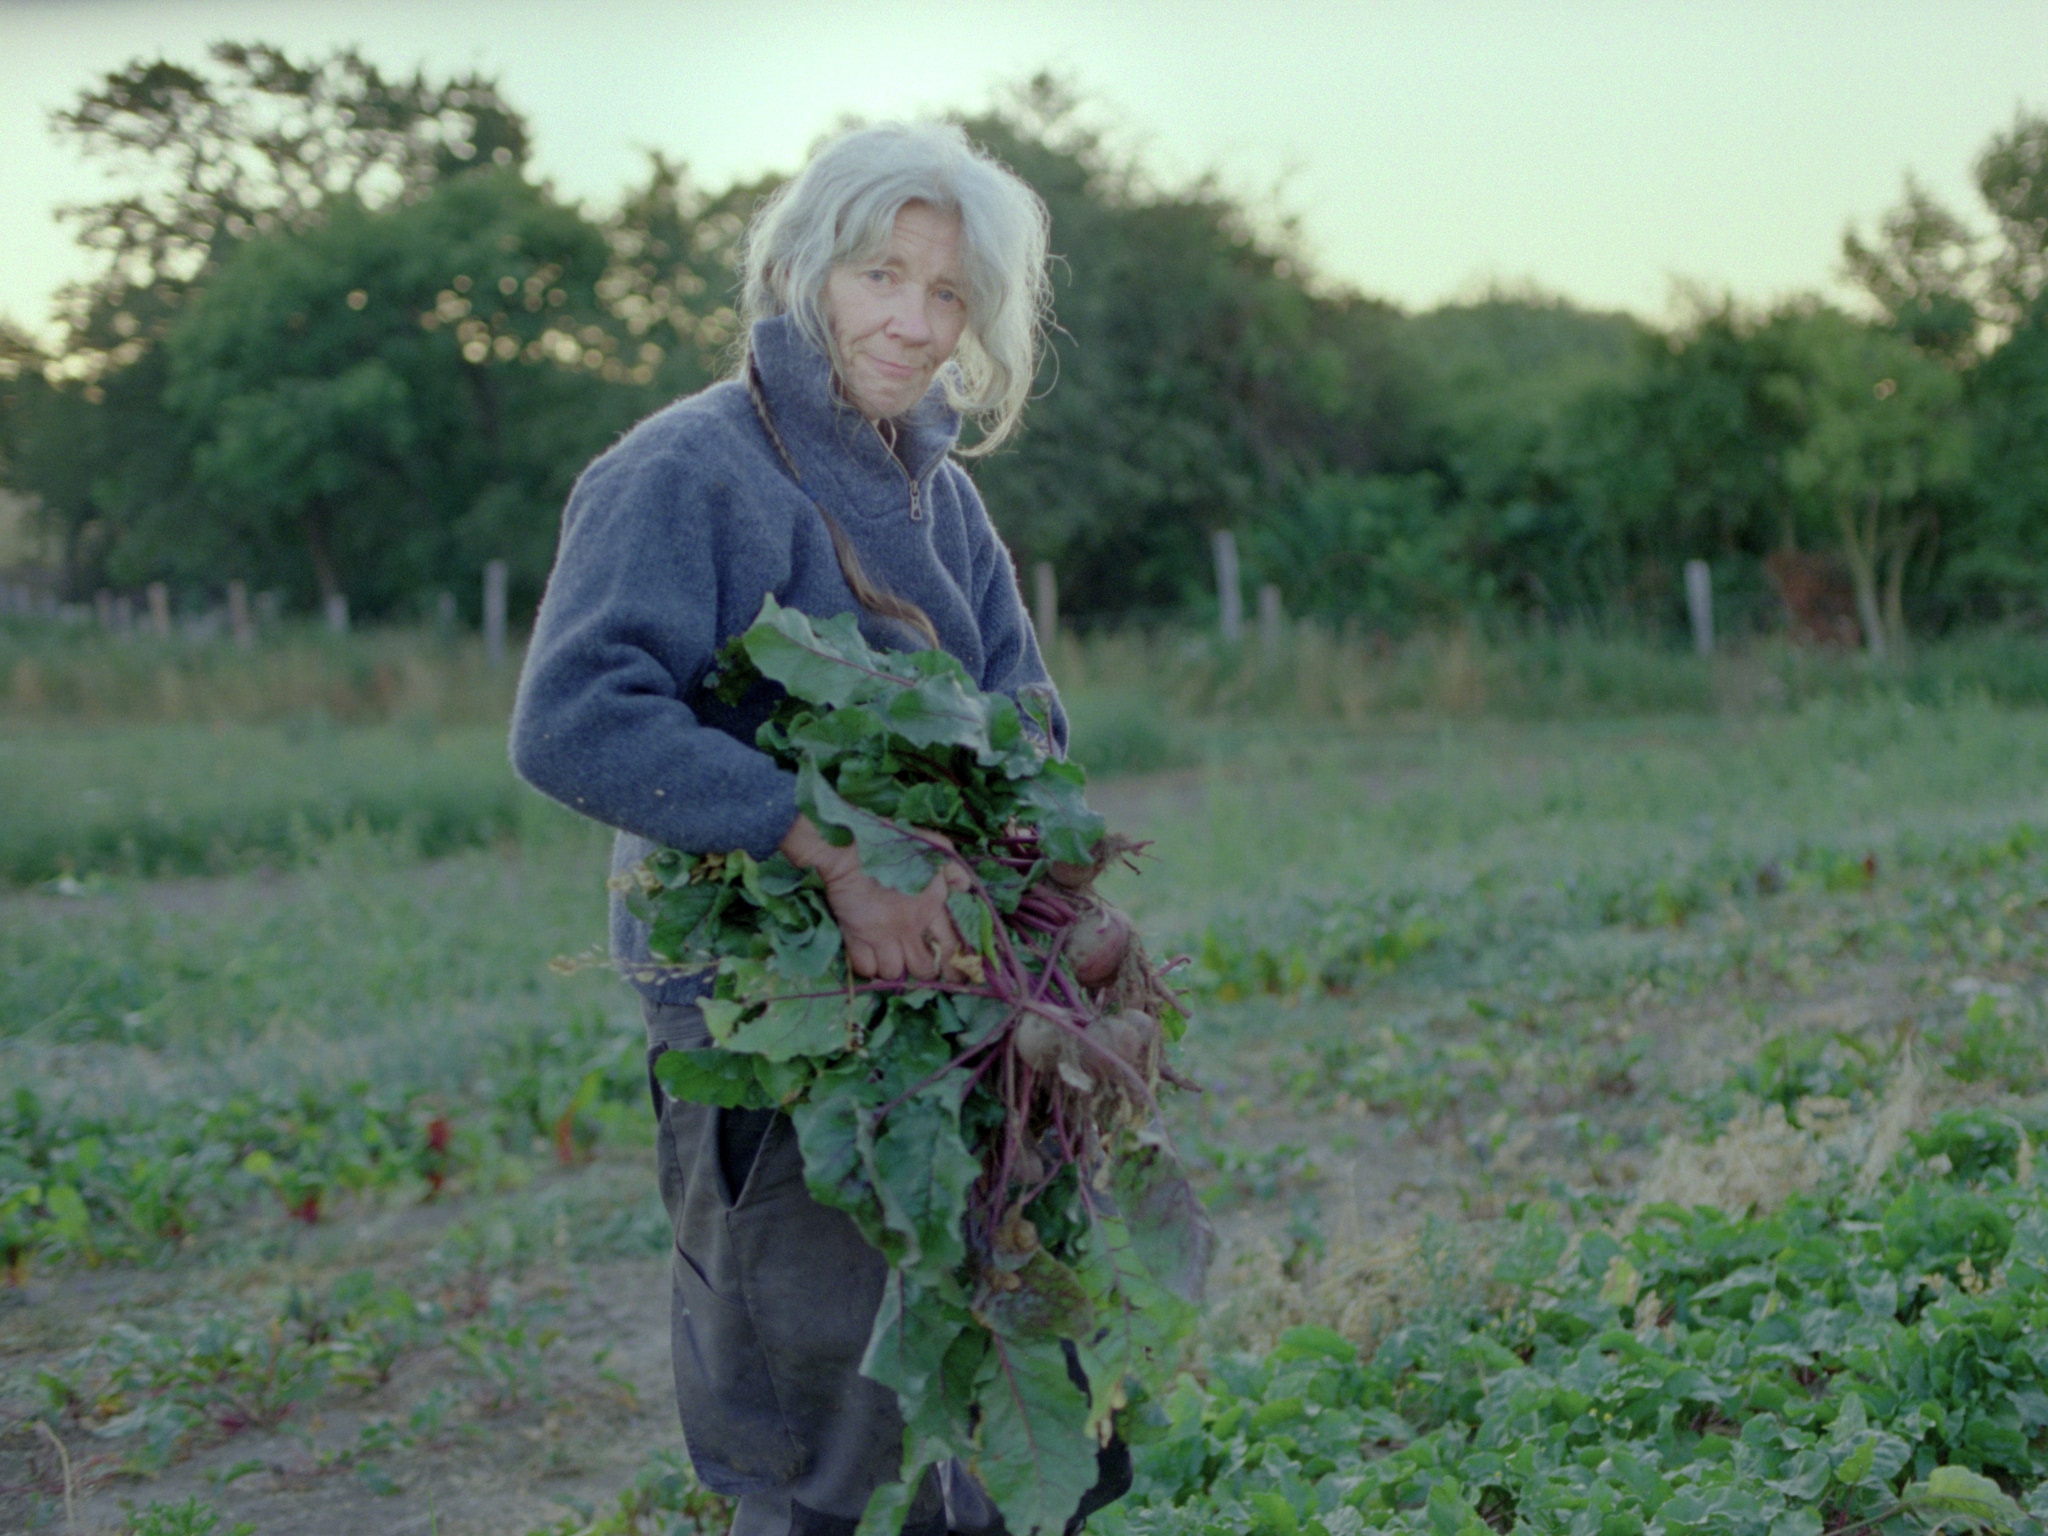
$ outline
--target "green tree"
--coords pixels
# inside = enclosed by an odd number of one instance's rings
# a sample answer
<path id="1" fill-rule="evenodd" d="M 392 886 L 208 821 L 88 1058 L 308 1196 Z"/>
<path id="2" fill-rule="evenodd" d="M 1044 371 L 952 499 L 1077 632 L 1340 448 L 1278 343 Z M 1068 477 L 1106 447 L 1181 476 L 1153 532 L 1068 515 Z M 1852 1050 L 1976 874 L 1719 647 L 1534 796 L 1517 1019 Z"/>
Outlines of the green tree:
<path id="1" fill-rule="evenodd" d="M 525 125 L 487 78 L 470 74 L 444 81 L 388 76 L 350 49 L 302 62 L 269 45 L 222 43 L 197 70 L 159 58 L 138 60 L 104 78 L 52 118 L 55 130 L 113 169 L 125 185 L 119 196 L 66 211 L 78 223 L 81 242 L 103 255 L 101 271 L 66 294 L 62 368 L 22 391 L 5 475 L 10 486 L 35 498 L 41 520 L 66 549 L 66 587 L 204 572 L 220 531 L 182 520 L 198 506 L 186 457 L 189 432 L 164 404 L 170 371 L 159 344 L 196 295 L 244 243 L 313 227 L 336 198 L 367 208 L 401 205 L 474 168 L 518 167 L 528 151 Z"/>
<path id="2" fill-rule="evenodd" d="M 2048 285 L 2048 118 L 2021 110 L 2009 128 L 1993 135 L 1973 166 L 1974 183 L 1995 225 L 1995 236 L 1987 240 L 1936 199 L 1909 173 L 1900 203 L 1880 218 L 1876 239 L 1867 246 L 1853 225 L 1843 236 L 1843 270 L 1874 302 L 1897 331 L 1924 350 L 1959 367 L 1969 365 L 1998 340 L 1986 326 L 2011 331 L 2026 323 Z"/>
<path id="3" fill-rule="evenodd" d="M 1804 425 L 1800 439 L 1785 457 L 1785 480 L 1829 510 L 1851 577 L 1867 646 L 1875 657 L 1903 647 L 1906 639 L 1904 589 L 1910 562 L 1934 538 L 1944 498 L 1961 487 L 1970 471 L 1970 438 L 1961 385 L 1954 372 L 1895 334 L 1865 325 L 1831 309 L 1815 308 L 1790 327 L 1790 352 L 1798 368 L 1780 386 Z"/>
<path id="4" fill-rule="evenodd" d="M 1590 527 L 1574 481 L 1587 397 L 1620 388 L 1635 375 L 1642 327 L 1624 315 L 1592 313 L 1540 292 L 1495 290 L 1474 301 L 1446 305 L 1406 320 L 1395 334 L 1398 346 L 1421 382 L 1416 395 L 1417 430 L 1434 478 L 1442 486 L 1435 538 L 1447 567 L 1432 585 L 1554 619 L 1602 613 L 1627 587 L 1626 551 L 1609 530 Z M 1442 618 L 1439 602 L 1417 611 L 1416 618 Z"/>
<path id="5" fill-rule="evenodd" d="M 968 120 L 969 132 L 1040 191 L 1051 211 L 1059 330 L 1023 437 L 975 470 L 993 514 L 1020 558 L 1058 561 L 1064 605 L 1082 615 L 1177 608 L 1210 590 L 1207 533 L 1218 527 L 1249 527 L 1320 474 L 1340 470 L 1366 474 L 1405 467 L 1409 371 L 1391 346 L 1399 315 L 1391 307 L 1316 284 L 1283 230 L 1260 232 L 1240 206 L 1209 182 L 1182 189 L 1159 189 L 1079 124 L 1073 96 L 1042 77 L 1002 111 Z"/>
<path id="6" fill-rule="evenodd" d="M 646 183 L 629 190 L 605 224 L 612 262 L 597 291 L 616 328 L 640 350 L 652 345 L 659 354 L 653 380 L 662 399 L 692 393 L 723 374 L 738 339 L 738 265 L 740 240 L 754 211 L 780 184 L 779 176 L 739 183 L 715 195 L 694 186 L 684 164 L 651 152 Z"/>
<path id="7" fill-rule="evenodd" d="M 135 562 L 201 558 L 227 574 L 229 560 L 262 560 L 297 592 L 347 596 L 360 611 L 389 612 L 438 584 L 468 590 L 483 559 L 509 558 L 521 597 L 536 596 L 551 554 L 556 514 L 573 474 L 645 399 L 655 360 L 626 351 L 597 297 L 611 258 L 602 230 L 509 170 L 455 178 L 422 199 L 376 211 L 336 198 L 314 226 L 248 241 L 218 272 L 169 333 L 166 402 L 187 431 L 192 492 L 138 515 L 128 528 Z"/>
<path id="8" fill-rule="evenodd" d="M 239 242 L 257 235 L 305 227 L 336 197 L 375 207 L 421 195 L 438 181 L 468 168 L 521 166 L 528 152 L 528 128 L 488 77 L 472 74 L 441 81 L 387 76 L 353 49 L 338 49 L 323 59 L 297 60 L 272 45 L 223 42 L 210 48 L 211 73 L 157 58 L 135 60 L 53 115 L 53 126 L 93 157 L 111 162 L 129 184 L 122 196 L 66 210 L 79 224 L 81 241 L 105 256 L 104 271 L 79 295 L 86 307 L 118 312 L 131 294 L 172 293 L 196 281 Z"/>
<path id="9" fill-rule="evenodd" d="M 1657 627 L 1681 624 L 1681 561 L 1699 557 L 1716 567 L 1718 604 L 1757 621 L 1777 607 L 1763 580 L 1762 560 L 1771 549 L 1802 542 L 1802 502 L 1783 482 L 1782 458 L 1799 436 L 1802 423 L 1779 383 L 1788 366 L 1782 319 L 1744 311 L 1727 299 L 1695 298 L 1691 318 L 1668 333 L 1639 333 L 1630 371 L 1589 387 L 1574 403 L 1559 431 L 1554 474 L 1563 491 L 1555 537 L 1588 573 L 1588 610 Z"/>
<path id="10" fill-rule="evenodd" d="M 1971 522 L 1945 562 L 1944 582 L 1962 615 L 1984 617 L 2026 616 L 2038 620 L 2048 606 L 2048 306 L 2037 301 L 2036 309 L 1967 380 L 1975 444 Z"/>
<path id="11" fill-rule="evenodd" d="M 2009 129 L 1995 135 L 1975 164 L 1977 184 L 1996 221 L 2000 243 L 1987 265 L 1991 308 L 2008 330 L 2001 344 L 1969 380 L 1978 445 L 1973 489 L 1976 516 L 1967 541 L 1948 563 L 1949 585 L 1971 612 L 2040 614 L 2048 595 L 2048 117 L 2021 112 Z"/>
<path id="12" fill-rule="evenodd" d="M 1493 597 L 1491 573 L 1477 568 L 1467 547 L 1469 532 L 1463 521 L 1447 514 L 1443 483 L 1431 473 L 1361 476 L 1340 471 L 1315 477 L 1253 524 L 1243 546 L 1247 561 L 1282 587 L 1289 610 L 1336 624 L 1360 624 L 1372 630 L 1399 634 L 1420 625 L 1450 623 Z"/>
<path id="13" fill-rule="evenodd" d="M 2048 117 L 2021 110 L 2010 128 L 1994 136 L 1975 164 L 1976 183 L 1997 224 L 2001 244 L 1988 263 L 1991 294 L 1998 318 L 2015 327 L 2039 315 L 2041 302 L 2048 293 Z"/>
<path id="14" fill-rule="evenodd" d="M 55 543 L 60 559 L 59 580 L 67 590 L 77 590 L 97 560 L 105 510 L 94 485 L 108 445 L 99 436 L 105 414 L 84 398 L 85 384 L 53 376 L 45 352 L 28 334 L 0 324 L 0 483 L 33 496 L 36 526 Z"/>
<path id="15" fill-rule="evenodd" d="M 1904 201 L 1881 221 L 1879 242 L 1866 248 L 1852 230 L 1844 239 L 1845 267 L 1902 337 L 1960 372 L 1977 445 L 1968 495 L 1951 495 L 1941 543 L 1927 554 L 1939 566 L 1935 586 L 1953 618 L 2039 611 L 2048 580 L 2048 369 L 2042 321 L 2048 307 L 2048 118 L 2021 110 L 2010 126 L 1992 137 L 1973 165 L 1975 185 L 1994 224 L 1990 236 L 1980 236 L 1908 179 Z"/>
<path id="16" fill-rule="evenodd" d="M 1981 317 L 1982 268 L 1976 235 L 1909 175 L 1901 204 L 1881 218 L 1875 243 L 1866 245 L 1853 227 L 1843 235 L 1843 264 L 1846 272 L 1877 304 L 1895 330 L 1924 351 L 1960 366 L 1975 356 Z"/>

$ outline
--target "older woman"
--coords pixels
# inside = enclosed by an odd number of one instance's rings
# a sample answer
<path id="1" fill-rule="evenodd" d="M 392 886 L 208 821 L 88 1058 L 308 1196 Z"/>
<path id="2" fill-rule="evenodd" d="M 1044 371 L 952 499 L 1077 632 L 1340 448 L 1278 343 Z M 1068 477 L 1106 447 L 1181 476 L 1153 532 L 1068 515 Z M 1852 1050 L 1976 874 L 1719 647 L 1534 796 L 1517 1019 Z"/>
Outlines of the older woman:
<path id="1" fill-rule="evenodd" d="M 585 471 L 572 495 L 519 691 L 511 738 L 515 766 L 538 789 L 617 830 L 614 871 L 662 846 L 785 855 L 819 871 L 858 974 L 933 977 L 956 945 L 942 879 L 918 897 L 879 886 L 797 812 L 794 778 L 752 745 L 770 699 L 728 707 L 702 687 L 718 647 L 753 621 L 766 595 L 820 617 L 855 611 L 871 644 L 944 647 L 988 690 L 1044 693 L 1060 748 L 1066 731 L 1007 556 L 955 451 L 962 414 L 977 417 L 984 453 L 1016 428 L 1035 372 L 1047 299 L 1045 209 L 1033 192 L 946 124 L 856 130 L 827 144 L 757 216 L 746 243 L 744 308 L 750 326 L 738 375 L 649 417 Z M 673 1356 L 679 1408 L 692 1457 L 706 1485 L 737 1497 L 736 1534 L 850 1533 L 877 1483 L 897 1476 L 902 1426 L 892 1394 L 857 1371 L 887 1272 L 846 1216 L 810 1200 L 787 1117 L 676 1102 L 657 1088 L 659 1175 L 673 1227 Z M 708 1044 L 694 982 L 650 970 L 646 931 L 613 897 L 613 953 L 642 992 L 651 1053 Z M 912 1526 L 924 1532 L 989 1529 L 995 1516 L 957 1467 L 913 1504 Z M 1085 1505 L 1122 1490 L 1121 1466 Z"/>

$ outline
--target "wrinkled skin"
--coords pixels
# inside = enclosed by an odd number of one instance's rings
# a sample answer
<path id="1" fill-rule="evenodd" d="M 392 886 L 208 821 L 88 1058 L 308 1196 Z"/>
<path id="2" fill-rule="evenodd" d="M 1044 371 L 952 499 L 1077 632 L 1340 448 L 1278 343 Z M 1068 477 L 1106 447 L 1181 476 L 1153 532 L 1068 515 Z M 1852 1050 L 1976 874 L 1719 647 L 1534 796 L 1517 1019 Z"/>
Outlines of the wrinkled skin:
<path id="1" fill-rule="evenodd" d="M 961 947 L 961 939 L 946 907 L 947 897 L 970 886 L 966 869 L 951 859 L 925 890 L 917 895 L 906 895 L 877 882 L 862 869 L 856 848 L 831 845 L 808 818 L 800 814 L 779 847 L 797 866 L 817 870 L 825 885 L 827 902 L 840 929 L 851 969 L 859 977 L 894 981 L 903 979 L 930 980 L 937 978 Z M 925 833 L 935 841 L 951 845 L 941 834 Z"/>

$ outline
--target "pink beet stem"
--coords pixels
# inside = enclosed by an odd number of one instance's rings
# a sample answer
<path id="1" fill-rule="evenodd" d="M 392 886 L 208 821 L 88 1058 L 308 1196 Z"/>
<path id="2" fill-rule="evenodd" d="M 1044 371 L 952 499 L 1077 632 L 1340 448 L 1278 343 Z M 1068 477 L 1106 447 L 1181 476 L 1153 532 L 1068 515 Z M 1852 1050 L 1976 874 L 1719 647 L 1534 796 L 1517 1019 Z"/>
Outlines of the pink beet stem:
<path id="1" fill-rule="evenodd" d="M 1005 1037 L 1000 1028 L 989 1037 L 967 1048 L 915 1085 L 874 1113 L 874 1123 L 878 1125 L 889 1113 L 963 1064 L 976 1054 L 1000 1045 Z"/>

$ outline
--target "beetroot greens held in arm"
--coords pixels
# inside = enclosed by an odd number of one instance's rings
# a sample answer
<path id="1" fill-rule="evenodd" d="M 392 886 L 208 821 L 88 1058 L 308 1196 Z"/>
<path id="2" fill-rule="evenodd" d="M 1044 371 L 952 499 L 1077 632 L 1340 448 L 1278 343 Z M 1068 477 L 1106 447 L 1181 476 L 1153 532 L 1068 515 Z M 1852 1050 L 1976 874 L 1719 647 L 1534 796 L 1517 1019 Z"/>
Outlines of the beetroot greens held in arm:
<path id="1" fill-rule="evenodd" d="M 1014 700 L 981 692 L 945 652 L 879 653 L 865 645 L 851 616 L 816 622 L 769 599 L 756 623 L 721 652 L 717 687 L 733 700 L 767 683 L 786 691 L 758 744 L 798 778 L 799 809 L 825 843 L 854 854 L 865 876 L 904 895 L 929 894 L 940 879 L 959 945 L 922 966 L 934 975 L 861 978 L 850 964 L 822 872 L 777 855 L 655 853 L 627 878 L 657 961 L 711 978 L 702 1006 L 714 1046 L 662 1054 L 655 1070 L 673 1095 L 725 1107 L 781 1108 L 794 1122 L 812 1195 L 848 1213 L 893 1269 L 861 1370 L 897 1393 L 906 1426 L 902 1477 L 871 1500 L 863 1531 L 894 1531 L 925 1468 L 956 1456 L 968 1463 L 1013 1530 L 1059 1529 L 1096 1477 L 1095 1450 L 1118 1431 L 1131 1438 L 1193 1325 L 1213 1236 L 1157 1119 L 1160 1083 L 1183 1084 L 1164 1057 L 1186 1024 L 1179 1003 L 1124 918 L 1094 892 L 1107 863 L 1136 853 L 1086 806 L 1082 770 L 1050 755 Z M 1067 1369 L 1071 1349 L 1090 1387 L 1084 1394 Z"/>

